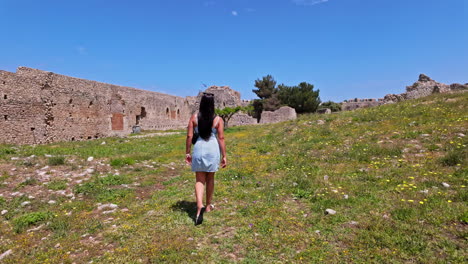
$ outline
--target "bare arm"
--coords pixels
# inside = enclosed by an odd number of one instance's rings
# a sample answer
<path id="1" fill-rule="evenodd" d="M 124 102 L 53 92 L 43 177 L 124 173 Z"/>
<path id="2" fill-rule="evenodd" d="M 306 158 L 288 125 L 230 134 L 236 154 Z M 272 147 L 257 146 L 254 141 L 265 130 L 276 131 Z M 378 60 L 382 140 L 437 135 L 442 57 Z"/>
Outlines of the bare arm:
<path id="1" fill-rule="evenodd" d="M 226 167 L 227 163 L 226 152 L 226 148 L 224 134 L 224 121 L 220 118 L 219 122 L 217 126 L 217 132 L 218 142 L 220 147 L 222 158 L 221 165 L 223 168 Z"/>
<path id="2" fill-rule="evenodd" d="M 186 163 L 190 165 L 192 160 L 191 155 L 191 149 L 192 141 L 194 130 L 194 116 L 192 115 L 189 121 L 189 123 L 187 127 L 186 149 L 186 159 L 185 157 Z"/>

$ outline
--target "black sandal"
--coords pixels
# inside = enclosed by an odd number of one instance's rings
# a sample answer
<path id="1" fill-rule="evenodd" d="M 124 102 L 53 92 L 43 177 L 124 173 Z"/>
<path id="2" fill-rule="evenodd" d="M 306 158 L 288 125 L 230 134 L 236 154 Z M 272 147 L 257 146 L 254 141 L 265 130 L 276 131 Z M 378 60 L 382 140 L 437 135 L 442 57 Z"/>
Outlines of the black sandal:
<path id="1" fill-rule="evenodd" d="M 203 220 L 203 215 L 205 211 L 205 207 L 203 207 L 200 212 L 200 214 L 196 216 L 195 223 L 195 225 L 199 225 L 202 224 Z"/>

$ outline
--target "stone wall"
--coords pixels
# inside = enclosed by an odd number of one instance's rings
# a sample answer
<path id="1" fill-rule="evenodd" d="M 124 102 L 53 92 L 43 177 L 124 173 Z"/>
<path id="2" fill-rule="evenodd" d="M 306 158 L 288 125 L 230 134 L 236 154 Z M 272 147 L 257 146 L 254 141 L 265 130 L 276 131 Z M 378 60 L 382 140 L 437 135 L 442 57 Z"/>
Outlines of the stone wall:
<path id="1" fill-rule="evenodd" d="M 38 144 L 59 141 L 71 141 L 129 134 L 132 130 L 132 126 L 139 124 L 142 129 L 156 129 L 160 130 L 186 127 L 186 123 L 192 112 L 191 102 L 185 98 L 154 92 L 75 78 L 44 71 L 21 67 L 15 73 L 0 71 L 0 142 L 16 144 Z"/>
<path id="2" fill-rule="evenodd" d="M 468 84 L 462 85 L 457 83 L 449 85 L 437 82 L 433 80 L 429 77 L 423 74 L 420 74 L 418 81 L 412 85 L 406 87 L 406 92 L 401 94 L 389 94 L 384 97 L 384 103 L 393 103 L 401 101 L 410 99 L 414 99 L 424 97 L 436 93 L 446 93 L 456 91 L 464 91 L 468 90 Z"/>
<path id="3" fill-rule="evenodd" d="M 215 94 L 214 95 L 215 99 L 215 108 L 222 109 L 226 107 L 233 107 L 240 106 L 241 104 L 240 93 L 232 89 L 228 86 L 211 86 L 208 88 L 203 92 Z M 198 95 L 194 105 L 194 110 L 198 110 L 199 108 L 199 103 L 202 96 L 202 92 L 201 91 Z"/>
<path id="4" fill-rule="evenodd" d="M 354 110 L 360 108 L 364 108 L 378 106 L 384 104 L 384 103 L 383 99 L 361 99 L 355 98 L 357 99 L 352 99 L 342 102 L 342 111 L 349 111 Z"/>
<path id="5" fill-rule="evenodd" d="M 0 70 L 0 143 L 19 144 L 40 144 L 61 141 L 77 141 L 112 136 L 119 136 L 131 134 L 133 126 L 138 125 L 144 130 L 161 130 L 186 128 L 190 116 L 198 110 L 199 101 L 201 93 L 197 96 L 181 97 L 81 79 L 25 67 L 19 67 L 15 73 Z M 245 105 L 249 102 L 240 100 L 240 93 L 226 86 L 211 86 L 205 91 L 215 94 L 215 103 L 217 108 L 232 107 Z M 293 108 L 284 107 L 274 112 L 265 111 L 262 115 L 261 123 L 271 123 L 295 119 L 296 114 Z M 238 113 L 232 117 L 230 125 L 241 125 L 256 124 L 257 120 L 243 113 Z"/>
<path id="6" fill-rule="evenodd" d="M 254 118 L 245 113 L 240 112 L 233 115 L 229 121 L 229 126 L 233 126 L 250 125 L 256 124 L 258 123 L 256 118 Z"/>
<path id="7" fill-rule="evenodd" d="M 269 123 L 275 123 L 290 120 L 296 119 L 297 115 L 295 109 L 287 106 L 284 106 L 275 111 L 263 111 L 261 115 L 260 123 L 262 124 Z"/>

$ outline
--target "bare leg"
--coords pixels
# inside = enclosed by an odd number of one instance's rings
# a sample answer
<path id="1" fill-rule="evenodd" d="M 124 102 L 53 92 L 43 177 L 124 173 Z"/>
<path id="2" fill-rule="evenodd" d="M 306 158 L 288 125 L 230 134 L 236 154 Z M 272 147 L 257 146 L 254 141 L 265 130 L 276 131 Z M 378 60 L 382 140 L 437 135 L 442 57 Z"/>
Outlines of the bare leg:
<path id="1" fill-rule="evenodd" d="M 214 191 L 214 177 L 215 173 L 213 172 L 208 172 L 206 176 L 206 206 L 207 204 L 206 212 L 207 212 L 211 211 L 211 207 L 209 205 L 211 204 Z"/>
<path id="2" fill-rule="evenodd" d="M 196 172 L 196 176 L 195 191 L 197 206 L 197 216 L 200 214 L 201 210 L 203 207 L 203 199 L 204 191 L 206 180 L 207 176 L 206 178 L 207 173 L 205 172 Z"/>

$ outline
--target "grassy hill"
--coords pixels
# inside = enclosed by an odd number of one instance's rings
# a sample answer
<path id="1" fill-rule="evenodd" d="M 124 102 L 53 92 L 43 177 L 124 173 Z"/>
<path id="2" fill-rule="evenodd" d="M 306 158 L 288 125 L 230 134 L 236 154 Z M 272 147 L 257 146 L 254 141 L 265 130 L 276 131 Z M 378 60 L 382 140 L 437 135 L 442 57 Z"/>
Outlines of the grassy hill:
<path id="1" fill-rule="evenodd" d="M 217 209 L 205 215 L 205 223 L 195 227 L 192 218 L 195 212 L 194 175 L 184 163 L 185 133 L 151 137 L 110 138 L 84 142 L 59 143 L 42 146 L 0 146 L 0 212 L 2 209 L 0 232 L 0 254 L 7 252 L 3 263 L 151 263 L 169 262 L 258 263 L 464 263 L 468 257 L 467 249 L 468 223 L 467 167 L 468 93 L 445 95 L 437 95 L 396 104 L 329 115 L 303 115 L 294 121 L 268 125 L 230 128 L 226 133 L 229 166 L 216 174 L 214 202 Z M 333 209 L 337 214 L 325 214 L 326 209 Z"/>

